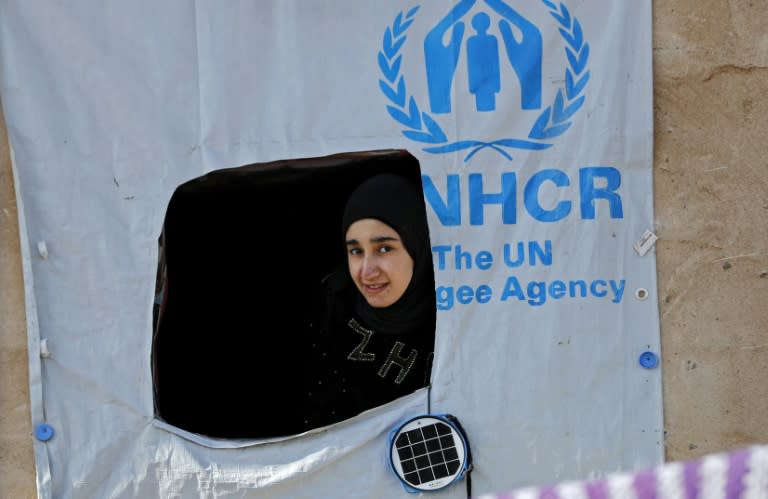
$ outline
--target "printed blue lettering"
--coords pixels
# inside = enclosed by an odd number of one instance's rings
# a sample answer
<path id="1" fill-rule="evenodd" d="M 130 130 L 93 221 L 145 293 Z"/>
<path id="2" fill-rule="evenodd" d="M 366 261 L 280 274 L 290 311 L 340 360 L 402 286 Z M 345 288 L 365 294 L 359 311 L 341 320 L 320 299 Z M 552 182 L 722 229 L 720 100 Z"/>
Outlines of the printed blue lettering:
<path id="1" fill-rule="evenodd" d="M 462 198 L 462 174 L 446 174 L 444 194 L 427 174 L 422 176 L 424 195 L 427 202 L 443 226 L 458 226 L 462 224 L 462 204 L 469 203 L 469 217 L 470 225 L 484 225 L 486 205 L 500 205 L 501 222 L 506 225 L 515 224 L 517 220 L 517 178 L 515 172 L 502 172 L 500 192 L 485 192 L 483 173 L 471 173 L 467 175 L 465 188 L 466 198 Z M 574 213 L 573 204 L 577 202 L 573 198 L 572 181 L 566 172 L 556 169 L 546 169 L 535 173 L 529 178 L 524 187 L 522 203 L 526 211 L 534 220 L 546 223 L 561 221 Z M 581 220 L 593 220 L 597 218 L 597 201 L 605 201 L 609 218 L 618 219 L 624 218 L 622 199 L 619 190 L 622 182 L 620 171 L 613 167 L 604 166 L 584 167 L 579 169 L 578 191 Z M 541 189 L 546 182 L 550 182 L 561 192 L 564 199 L 560 200 L 552 207 L 543 207 L 539 198 Z"/>
<path id="2" fill-rule="evenodd" d="M 455 289 L 451 286 L 441 286 L 436 288 L 436 301 L 438 310 L 451 310 L 456 302 L 463 305 L 468 305 L 475 301 L 480 304 L 487 303 L 491 300 L 492 294 L 492 290 L 490 286 L 486 285 L 480 285 L 475 290 L 472 286 L 466 285 L 462 285 Z"/>
<path id="3" fill-rule="evenodd" d="M 501 301 L 505 301 L 514 296 L 518 298 L 518 300 L 525 300 L 525 296 L 518 280 L 515 276 L 509 276 L 505 284 L 503 292 L 502 291 Z"/>
<path id="4" fill-rule="evenodd" d="M 590 291 L 593 296 L 599 297 L 603 297 L 607 295 L 607 282 L 603 280 L 598 279 L 593 281 L 590 285 Z M 597 290 L 599 285 L 603 290 Z"/>
<path id="5" fill-rule="evenodd" d="M 549 295 L 554 299 L 560 299 L 564 297 L 566 293 L 566 285 L 563 281 L 559 280 L 555 280 L 550 283 L 549 288 Z"/>
<path id="6" fill-rule="evenodd" d="M 453 306 L 454 301 L 453 292 L 453 287 L 448 287 L 441 286 L 436 289 L 436 294 L 437 310 L 450 310 Z"/>
<path id="7" fill-rule="evenodd" d="M 453 174 L 448 174 L 446 180 L 446 202 L 444 202 L 430 177 L 426 175 L 422 175 L 423 190 L 426 199 L 440 221 L 445 226 L 457 226 L 461 224 L 460 180 L 459 175 Z"/>
<path id="8" fill-rule="evenodd" d="M 487 285 L 479 285 L 476 291 L 476 299 L 478 303 L 487 303 L 490 301 L 492 294 L 492 289 Z"/>
<path id="9" fill-rule="evenodd" d="M 517 244 L 517 256 L 515 260 L 511 260 L 511 248 L 512 246 L 508 243 L 505 244 L 503 249 L 504 253 L 504 261 L 507 266 L 511 268 L 515 268 L 521 266 L 525 260 L 524 243 L 519 241 Z"/>
<path id="10" fill-rule="evenodd" d="M 472 268 L 472 257 L 471 253 L 467 251 L 463 251 L 460 245 L 456 245 L 454 251 L 454 269 L 459 270 Z M 462 259 L 463 261 L 463 267 L 462 264 Z"/>
<path id="11" fill-rule="evenodd" d="M 502 190 L 500 193 L 488 194 L 483 192 L 483 179 L 482 174 L 470 174 L 468 178 L 469 182 L 470 225 L 483 225 L 484 221 L 484 213 L 483 206 L 487 204 L 500 204 L 502 207 L 502 220 L 504 224 L 516 224 L 516 178 L 515 173 L 507 173 L 503 173 L 501 178 Z"/>
<path id="12" fill-rule="evenodd" d="M 471 251 L 465 251 L 460 244 L 452 247 L 447 245 L 437 245 L 432 247 L 432 251 L 437 257 L 437 270 L 445 270 L 452 251 L 453 251 L 452 270 L 472 270 L 474 261 L 474 266 L 481 270 L 488 270 L 493 265 L 493 256 L 491 252 L 483 250 L 473 255 Z"/>
<path id="13" fill-rule="evenodd" d="M 569 282 L 569 297 L 576 297 L 577 295 L 576 290 L 577 286 L 580 290 L 580 294 L 581 297 L 586 297 L 587 293 L 587 288 L 586 283 L 582 280 L 573 280 Z"/>
<path id="14" fill-rule="evenodd" d="M 558 187 L 566 187 L 570 185 L 568 177 L 563 171 L 552 169 L 546 169 L 540 171 L 533 175 L 527 183 L 524 190 L 524 203 L 527 210 L 531 215 L 535 219 L 542 222 L 551 222 L 558 221 L 566 217 L 571 211 L 571 201 L 560 201 L 553 210 L 548 210 L 542 207 L 539 201 L 539 190 L 541 186 L 545 181 L 549 181 L 553 183 Z"/>
<path id="15" fill-rule="evenodd" d="M 528 297 L 528 303 L 533 306 L 539 306 L 543 305 L 546 301 L 546 291 L 547 287 L 545 282 L 532 281 L 528 284 L 527 289 Z"/>
<path id="16" fill-rule="evenodd" d="M 438 259 L 438 270 L 445 270 L 446 266 L 445 258 L 446 254 L 451 250 L 450 246 L 446 245 L 441 245 L 437 246 L 432 246 L 432 253 L 437 253 Z"/>
<path id="17" fill-rule="evenodd" d="M 477 267 L 481 270 L 487 270 L 491 267 L 493 262 L 493 258 L 492 254 L 488 251 L 482 251 L 478 252 L 475 259 Z"/>
<path id="18" fill-rule="evenodd" d="M 609 297 L 613 303 L 617 304 L 621 302 L 625 287 L 625 281 L 597 279 L 591 281 L 579 280 L 554 280 L 550 282 L 544 281 L 530 281 L 524 288 L 516 277 L 512 276 L 507 279 L 500 301 L 506 301 L 512 297 L 517 297 L 521 301 L 525 301 L 531 306 L 536 307 L 545 305 L 548 299 L 560 300 L 569 295 L 572 298 L 592 298 L 601 299 Z M 612 296 L 608 295 L 612 291 Z"/>
<path id="19" fill-rule="evenodd" d="M 621 302 L 624 293 L 625 285 L 625 280 L 622 280 L 618 282 L 611 280 L 610 283 L 611 288 L 614 293 L 614 297 L 612 301 L 613 303 L 617 303 Z"/>
<path id="20" fill-rule="evenodd" d="M 545 240 L 543 249 L 540 242 L 536 241 L 528 241 L 528 262 L 530 266 L 536 266 L 539 260 L 543 266 L 551 266 L 553 259 L 552 244 L 551 240 Z M 511 268 L 515 268 L 521 266 L 525 260 L 525 243 L 521 241 L 516 244 L 516 254 L 513 259 L 513 246 L 509 243 L 505 243 L 503 247 L 503 256 L 505 265 Z"/>
<path id="21" fill-rule="evenodd" d="M 536 265 L 536 259 L 537 255 L 542 264 L 549 267 L 552 263 L 553 257 L 551 240 L 545 240 L 545 247 L 543 250 L 537 241 L 529 241 L 528 247 L 529 257 L 529 263 L 532 267 Z"/>
<path id="22" fill-rule="evenodd" d="M 468 304 L 472 302 L 474 296 L 474 292 L 472 288 L 468 286 L 464 285 L 458 287 L 456 293 L 456 297 L 458 302 L 462 304 Z"/>
<path id="23" fill-rule="evenodd" d="M 619 170 L 613 167 L 586 167 L 579 170 L 581 200 L 580 201 L 582 219 L 596 219 L 595 199 L 603 199 L 608 201 L 609 207 L 610 217 L 614 219 L 619 219 L 623 218 L 623 210 L 621 196 L 615 191 L 621 186 L 621 176 Z M 599 188 L 595 186 L 595 178 L 604 178 L 608 184 L 604 187 Z"/>

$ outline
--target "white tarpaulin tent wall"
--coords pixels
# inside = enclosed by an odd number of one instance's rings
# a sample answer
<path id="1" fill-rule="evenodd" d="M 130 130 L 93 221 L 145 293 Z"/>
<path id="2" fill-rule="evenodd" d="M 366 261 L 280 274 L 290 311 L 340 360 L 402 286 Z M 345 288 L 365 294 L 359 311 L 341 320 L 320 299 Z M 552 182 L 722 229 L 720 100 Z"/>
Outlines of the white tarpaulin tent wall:
<path id="1" fill-rule="evenodd" d="M 655 465 L 662 460 L 662 423 L 658 317 L 654 252 L 632 247 L 653 224 L 652 162 L 651 2 L 550 1 L 306 2 L 276 0 L 253 2 L 135 2 L 123 3 L 8 1 L 0 4 L 0 87 L 16 173 L 26 293 L 33 425 L 49 424 L 54 438 L 42 432 L 35 446 L 39 492 L 42 497 L 219 497 L 231 496 L 312 497 L 390 497 L 406 494 L 386 467 L 387 434 L 400 420 L 427 411 L 453 413 L 464 423 L 474 455 L 473 492 L 481 493 Z M 393 148 L 409 150 L 420 162 L 431 235 L 439 309 L 431 394 L 424 390 L 319 432 L 273 441 L 216 440 L 184 433 L 155 419 L 150 358 L 158 239 L 170 197 L 179 185 L 211 171 L 255 163 Z M 464 496 L 461 484 L 440 494 L 446 497 Z M 260 398 L 257 382 L 248 397 Z"/>

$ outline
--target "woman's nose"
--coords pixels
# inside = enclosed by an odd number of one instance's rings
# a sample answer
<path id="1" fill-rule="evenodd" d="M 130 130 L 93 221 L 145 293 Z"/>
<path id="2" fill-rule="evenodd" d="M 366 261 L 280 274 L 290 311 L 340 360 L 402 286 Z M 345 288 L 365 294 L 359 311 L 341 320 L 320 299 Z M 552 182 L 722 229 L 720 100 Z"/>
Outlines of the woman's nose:
<path id="1" fill-rule="evenodd" d="M 363 277 L 373 277 L 379 273 L 379 268 L 377 263 L 375 259 L 369 258 L 365 258 L 363 264 Z"/>

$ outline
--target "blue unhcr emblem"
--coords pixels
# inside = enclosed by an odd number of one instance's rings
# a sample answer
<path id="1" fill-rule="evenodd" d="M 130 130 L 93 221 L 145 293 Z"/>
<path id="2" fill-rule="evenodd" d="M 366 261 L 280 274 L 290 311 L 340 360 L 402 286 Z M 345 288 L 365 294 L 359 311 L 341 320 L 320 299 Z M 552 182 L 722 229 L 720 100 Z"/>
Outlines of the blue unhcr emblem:
<path id="1" fill-rule="evenodd" d="M 582 107 L 585 98 L 582 94 L 590 78 L 588 69 L 589 44 L 584 41 L 581 25 L 562 2 L 558 6 L 550 0 L 541 0 L 558 23 L 568 63 L 565 72 L 565 86 L 558 90 L 553 103 L 542 110 L 525 139 L 504 138 L 488 142 L 477 140 L 449 140 L 439 123 L 426 112 L 421 111 L 413 96 L 408 95 L 405 78 L 401 73 L 402 56 L 400 52 L 407 38 L 407 31 L 413 22 L 420 6 L 397 14 L 392 24 L 385 30 L 382 49 L 377 55 L 382 77 L 379 81 L 380 89 L 389 102 L 387 109 L 391 117 L 406 128 L 402 133 L 411 140 L 431 145 L 423 149 L 427 153 L 438 154 L 469 150 L 463 161 L 468 161 L 479 151 L 489 147 L 511 161 L 512 157 L 506 149 L 537 150 L 547 149 L 554 145 L 550 141 L 566 132 L 571 126 L 571 118 Z M 542 37 L 538 28 L 501 0 L 484 0 L 485 4 L 501 19 L 498 24 L 508 61 L 520 82 L 521 98 L 520 107 L 524 110 L 541 110 L 542 68 Z M 451 90 L 464 36 L 465 24 L 462 20 L 478 0 L 462 0 L 432 28 L 425 38 L 424 47 L 430 110 L 433 115 L 451 113 Z M 496 95 L 500 90 L 500 45 L 496 36 L 488 32 L 491 22 L 488 13 L 480 12 L 472 16 L 471 23 L 475 33 L 467 37 L 465 47 L 470 91 L 474 96 L 476 110 L 480 112 L 496 111 Z M 522 35 L 518 41 L 512 31 L 513 26 Z"/>

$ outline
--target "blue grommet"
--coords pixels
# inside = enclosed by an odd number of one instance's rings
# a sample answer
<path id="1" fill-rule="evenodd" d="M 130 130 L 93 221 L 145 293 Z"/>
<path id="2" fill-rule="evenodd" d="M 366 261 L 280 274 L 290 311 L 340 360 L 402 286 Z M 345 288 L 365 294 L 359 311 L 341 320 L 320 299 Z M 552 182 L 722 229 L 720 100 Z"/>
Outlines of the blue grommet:
<path id="1" fill-rule="evenodd" d="M 659 361 L 658 357 L 655 353 L 648 351 L 641 353 L 639 358 L 639 362 L 642 367 L 648 369 L 652 369 L 658 366 Z"/>
<path id="2" fill-rule="evenodd" d="M 49 441 L 53 437 L 55 433 L 53 427 L 47 423 L 38 424 L 35 428 L 35 435 L 38 440 L 45 442 Z"/>

